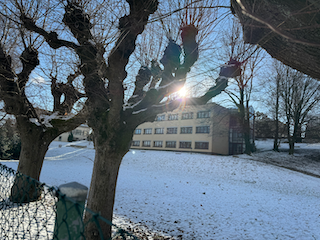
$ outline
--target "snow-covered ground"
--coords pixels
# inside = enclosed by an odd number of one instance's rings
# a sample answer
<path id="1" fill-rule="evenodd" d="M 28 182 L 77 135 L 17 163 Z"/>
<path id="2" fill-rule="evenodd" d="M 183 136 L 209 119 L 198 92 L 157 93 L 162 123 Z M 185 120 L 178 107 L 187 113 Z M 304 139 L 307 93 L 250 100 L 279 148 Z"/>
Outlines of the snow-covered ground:
<path id="1" fill-rule="evenodd" d="M 229 156 L 218 156 L 190 153 L 177 153 L 173 152 L 132 150 L 126 154 L 120 169 L 116 195 L 115 212 L 117 216 L 122 216 L 137 224 L 162 232 L 179 239 L 304 239 L 320 239 L 320 178 L 319 178 L 281 167 L 291 161 L 295 162 L 293 168 L 317 175 L 320 171 L 319 158 L 306 164 L 299 164 L 299 159 L 308 159 L 302 150 L 293 156 L 288 156 L 286 144 L 282 144 L 281 153 L 275 153 L 269 151 L 272 147 L 272 142 L 268 141 L 257 142 L 257 147 L 261 151 L 250 156 L 245 155 Z M 40 180 L 46 184 L 58 186 L 68 182 L 76 181 L 89 187 L 94 156 L 93 143 L 83 142 L 71 143 L 53 142 L 46 156 Z M 297 144 L 297 150 L 305 149 L 309 152 L 313 152 L 315 157 L 319 156 L 320 144 Z M 2 161 L 0 162 L 16 170 L 17 161 Z M 87 146 L 86 148 L 72 147 L 72 145 Z M 276 165 L 266 164 L 265 161 Z"/>

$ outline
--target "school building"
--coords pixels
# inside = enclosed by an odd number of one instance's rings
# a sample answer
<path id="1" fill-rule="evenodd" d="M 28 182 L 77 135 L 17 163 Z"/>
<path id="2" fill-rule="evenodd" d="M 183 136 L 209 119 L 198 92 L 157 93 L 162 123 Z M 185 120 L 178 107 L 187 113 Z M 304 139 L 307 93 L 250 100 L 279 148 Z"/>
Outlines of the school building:
<path id="1" fill-rule="evenodd" d="M 212 154 L 230 155 L 243 153 L 244 149 L 244 143 L 240 125 L 237 116 L 237 111 L 234 109 L 229 109 L 214 103 L 207 103 L 209 104 L 198 106 L 183 106 L 171 112 L 162 113 L 157 116 L 154 122 L 147 122 L 140 125 L 135 129 L 131 147 L 133 149 L 147 149 L 158 150 L 179 151 L 196 152 Z"/>

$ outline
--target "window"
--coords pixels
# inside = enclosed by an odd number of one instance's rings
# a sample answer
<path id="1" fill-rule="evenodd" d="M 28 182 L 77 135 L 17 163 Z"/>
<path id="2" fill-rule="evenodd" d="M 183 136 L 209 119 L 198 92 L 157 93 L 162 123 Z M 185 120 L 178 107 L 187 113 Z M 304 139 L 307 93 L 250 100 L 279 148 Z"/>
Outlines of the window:
<path id="1" fill-rule="evenodd" d="M 163 134 L 164 132 L 164 128 L 155 128 L 155 132 L 153 133 L 158 134 Z"/>
<path id="2" fill-rule="evenodd" d="M 152 146 L 157 147 L 162 147 L 163 145 L 163 141 L 154 141 L 154 145 Z"/>
<path id="3" fill-rule="evenodd" d="M 234 116 L 230 116 L 230 121 L 229 119 L 230 123 L 229 122 L 230 126 L 230 127 L 234 127 L 239 125 L 239 119 L 238 118 Z"/>
<path id="4" fill-rule="evenodd" d="M 179 147 L 182 148 L 186 148 L 191 149 L 191 142 L 189 141 L 180 141 L 179 145 L 180 143 Z"/>
<path id="5" fill-rule="evenodd" d="M 156 117 L 156 121 L 164 121 L 165 119 L 165 114 L 161 114 L 163 115 L 159 115 Z"/>
<path id="6" fill-rule="evenodd" d="M 141 129 L 136 129 L 134 133 L 134 134 L 139 135 L 141 134 Z"/>
<path id="7" fill-rule="evenodd" d="M 143 147 L 150 147 L 151 145 L 151 141 L 143 141 L 142 144 Z"/>
<path id="8" fill-rule="evenodd" d="M 152 128 L 147 128 L 145 129 L 144 130 L 144 134 L 152 134 Z"/>
<path id="9" fill-rule="evenodd" d="M 210 116 L 210 112 L 208 111 L 201 111 L 197 113 L 197 118 L 209 118 Z"/>
<path id="10" fill-rule="evenodd" d="M 181 129 L 180 133 L 183 134 L 192 134 L 192 127 L 181 127 Z"/>
<path id="11" fill-rule="evenodd" d="M 182 118 L 180 119 L 193 119 L 193 112 L 188 112 L 190 113 L 184 113 L 182 114 Z"/>
<path id="12" fill-rule="evenodd" d="M 177 134 L 177 127 L 170 127 L 168 128 L 167 129 L 167 134 Z"/>
<path id="13" fill-rule="evenodd" d="M 132 146 L 140 146 L 140 141 L 132 141 Z"/>
<path id="14" fill-rule="evenodd" d="M 237 143 L 242 143 L 243 141 L 243 134 L 241 132 L 234 129 L 230 129 L 230 142 Z"/>
<path id="15" fill-rule="evenodd" d="M 196 133 L 210 133 L 210 127 L 208 126 L 197 126 L 196 129 Z"/>
<path id="16" fill-rule="evenodd" d="M 168 116 L 168 120 L 178 120 L 178 114 L 169 114 Z"/>
<path id="17" fill-rule="evenodd" d="M 166 141 L 166 148 L 176 148 L 176 141 Z"/>
<path id="18" fill-rule="evenodd" d="M 82 135 L 82 131 L 77 129 L 73 131 L 73 134 L 76 135 Z"/>
<path id="19" fill-rule="evenodd" d="M 209 142 L 195 142 L 195 149 L 209 149 Z"/>

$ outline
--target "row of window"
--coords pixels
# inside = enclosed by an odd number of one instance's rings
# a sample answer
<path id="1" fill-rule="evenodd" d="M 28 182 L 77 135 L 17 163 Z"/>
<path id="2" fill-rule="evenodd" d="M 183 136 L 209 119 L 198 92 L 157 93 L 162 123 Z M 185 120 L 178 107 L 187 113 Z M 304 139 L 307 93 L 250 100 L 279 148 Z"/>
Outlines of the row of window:
<path id="1" fill-rule="evenodd" d="M 210 126 L 197 126 L 196 129 L 196 133 L 210 133 Z M 193 128 L 194 127 L 180 127 L 180 134 L 192 134 Z M 167 127 L 166 135 L 167 134 L 177 134 L 178 130 L 178 127 Z M 155 128 L 154 130 L 154 134 L 164 134 L 164 128 Z M 144 129 L 143 130 L 143 134 L 152 134 L 152 128 L 146 128 Z M 141 135 L 142 131 L 142 129 L 136 129 L 135 132 L 136 135 Z"/>
<path id="2" fill-rule="evenodd" d="M 89 135 L 89 131 L 76 129 L 74 130 L 72 130 L 72 134 L 77 135 L 84 136 L 88 136 Z"/>
<path id="3" fill-rule="evenodd" d="M 201 111 L 197 112 L 197 118 L 209 118 L 210 116 L 210 111 Z M 193 119 L 193 112 L 186 112 L 181 114 L 181 120 L 189 119 Z M 168 114 L 168 116 L 167 120 L 171 121 L 174 120 L 179 120 L 179 114 Z M 156 121 L 164 121 L 166 120 L 166 116 L 165 114 L 161 114 L 156 117 Z"/>
<path id="4" fill-rule="evenodd" d="M 195 144 L 194 148 L 197 149 L 209 149 L 209 142 L 195 142 Z M 190 141 L 179 141 L 179 148 L 192 149 L 192 142 Z M 168 148 L 176 148 L 176 141 L 166 141 L 165 143 L 165 147 Z M 163 141 L 153 141 L 153 147 L 157 147 L 162 148 L 163 146 Z M 151 147 L 151 141 L 149 140 L 145 140 L 147 141 L 142 141 L 142 147 Z M 132 146 L 139 147 L 140 147 L 140 141 L 138 140 L 134 141 L 132 141 Z"/>

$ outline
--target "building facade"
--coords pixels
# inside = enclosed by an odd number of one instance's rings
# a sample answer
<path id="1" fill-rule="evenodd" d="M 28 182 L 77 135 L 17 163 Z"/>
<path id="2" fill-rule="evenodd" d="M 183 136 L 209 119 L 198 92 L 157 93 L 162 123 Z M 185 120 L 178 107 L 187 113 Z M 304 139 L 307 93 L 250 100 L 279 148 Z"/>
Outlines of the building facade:
<path id="1" fill-rule="evenodd" d="M 89 126 L 85 124 L 81 124 L 80 126 L 70 132 L 67 132 L 63 133 L 56 138 L 55 141 L 58 141 L 67 142 L 68 140 L 69 135 L 72 133 L 73 137 L 73 141 L 83 140 L 87 140 L 88 137 L 91 132 L 91 128 L 87 127 Z"/>
<path id="2" fill-rule="evenodd" d="M 244 148 L 244 144 L 241 131 L 237 119 L 236 115 L 233 110 L 228 109 L 214 103 L 198 106 L 183 106 L 171 112 L 162 113 L 157 116 L 154 122 L 143 123 L 136 128 L 131 145 L 132 149 L 150 149 L 157 150 L 180 151 L 195 152 L 226 155 L 233 154 L 242 153 Z"/>

